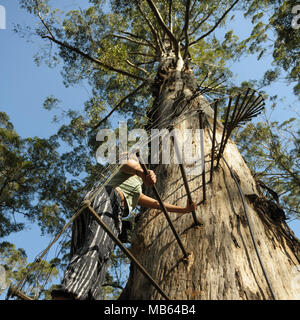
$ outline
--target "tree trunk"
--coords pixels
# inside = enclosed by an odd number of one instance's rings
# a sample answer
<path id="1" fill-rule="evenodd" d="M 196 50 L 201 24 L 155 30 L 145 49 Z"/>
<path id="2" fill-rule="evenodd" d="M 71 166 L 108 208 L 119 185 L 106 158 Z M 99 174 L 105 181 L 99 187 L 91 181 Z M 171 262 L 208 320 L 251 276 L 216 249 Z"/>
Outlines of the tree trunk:
<path id="1" fill-rule="evenodd" d="M 207 126 L 204 130 L 204 143 L 206 182 L 206 201 L 201 203 L 203 197 L 202 174 L 188 175 L 188 167 L 186 166 L 188 180 L 193 200 L 199 204 L 196 211 L 197 218 L 203 223 L 201 227 L 194 227 L 192 214 L 168 213 L 187 252 L 192 253 L 187 264 L 183 260 L 183 255 L 163 213 L 159 210 L 146 210 L 138 217 L 132 241 L 131 251 L 171 299 L 203 300 L 210 299 L 222 300 L 227 299 L 273 299 L 272 295 L 254 247 L 240 193 L 230 171 L 223 160 L 214 172 L 213 181 L 209 182 L 211 146 L 210 131 Z M 260 191 L 250 170 L 233 142 L 229 139 L 224 152 L 224 158 L 232 169 L 240 184 L 259 254 L 276 299 L 300 299 L 300 285 L 296 283 L 299 277 L 300 253 L 300 242 L 293 234 L 284 220 L 284 214 L 275 202 L 265 199 Z M 177 108 L 176 117 L 182 112 L 182 95 L 186 101 L 195 90 L 195 81 L 190 69 L 183 71 L 182 66 L 176 68 L 170 59 L 165 59 L 157 78 L 156 99 L 151 115 L 158 120 L 157 128 L 168 127 L 162 121 Z M 175 164 L 165 165 L 160 164 L 154 167 L 157 177 L 157 188 L 163 200 L 170 203 L 185 206 L 186 202 L 186 194 L 179 166 Z M 163 299 L 147 279 L 139 272 L 135 265 L 131 263 L 129 279 L 120 299 Z M 212 127 L 212 110 L 204 98 L 199 96 L 186 107 L 191 110 L 201 107 L 206 114 Z M 199 128 L 199 121 L 197 116 L 188 118 L 176 126 L 182 131 L 186 128 Z M 217 140 L 220 144 L 223 127 L 219 122 L 216 133 Z M 194 134 L 194 148 L 201 148 Z M 150 190 L 146 190 L 146 194 L 153 195 Z"/>

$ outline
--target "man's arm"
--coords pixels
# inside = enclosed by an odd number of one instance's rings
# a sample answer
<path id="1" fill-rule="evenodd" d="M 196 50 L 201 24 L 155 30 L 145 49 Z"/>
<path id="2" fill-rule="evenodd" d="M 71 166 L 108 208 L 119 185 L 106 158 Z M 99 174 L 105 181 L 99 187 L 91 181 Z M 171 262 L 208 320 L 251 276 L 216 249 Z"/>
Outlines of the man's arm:
<path id="1" fill-rule="evenodd" d="M 178 206 L 167 203 L 164 202 L 164 205 L 167 211 L 170 212 L 183 213 L 187 213 L 195 210 L 196 209 L 196 205 L 195 203 L 189 204 L 191 203 L 187 202 L 187 206 L 185 207 Z M 161 209 L 160 205 L 158 201 L 142 193 L 137 204 L 143 207 L 155 209 Z"/>

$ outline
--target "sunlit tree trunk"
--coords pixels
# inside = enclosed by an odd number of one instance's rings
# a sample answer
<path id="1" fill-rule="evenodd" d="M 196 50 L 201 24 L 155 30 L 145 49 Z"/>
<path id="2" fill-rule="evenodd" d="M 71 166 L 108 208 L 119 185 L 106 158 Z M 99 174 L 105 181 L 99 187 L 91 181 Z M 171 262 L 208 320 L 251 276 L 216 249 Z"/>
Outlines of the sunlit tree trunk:
<path id="1" fill-rule="evenodd" d="M 183 255 L 163 213 L 159 210 L 146 210 L 139 216 L 133 236 L 131 250 L 171 299 L 218 299 L 273 299 L 272 295 L 254 247 L 240 193 L 230 171 L 223 160 L 214 172 L 213 181 L 209 182 L 211 146 L 210 131 L 207 125 L 204 131 L 204 143 L 206 182 L 206 201 L 201 203 L 203 196 L 202 175 L 198 174 L 188 175 L 188 165 L 186 169 L 193 200 L 199 203 L 196 213 L 202 227 L 194 227 L 192 214 L 169 213 L 173 223 L 187 252 L 192 253 L 187 264 L 182 260 Z M 259 254 L 276 299 L 300 299 L 300 286 L 297 271 L 300 264 L 300 243 L 284 220 L 284 213 L 275 202 L 265 199 L 259 189 L 251 172 L 233 141 L 229 140 L 224 152 L 224 157 L 240 184 Z M 158 119 L 156 126 L 160 128 L 168 128 L 164 121 L 177 107 L 177 112 L 174 116 L 179 119 L 184 103 L 176 103 L 176 99 L 184 97 L 185 101 L 190 98 L 196 87 L 195 79 L 191 70 L 185 68 L 181 60 L 177 60 L 171 55 L 163 57 L 154 88 L 156 99 L 152 109 L 153 120 Z M 160 164 L 153 167 L 157 175 L 157 188 L 164 201 L 182 206 L 186 205 L 186 193 L 178 165 L 174 164 L 166 165 Z M 131 264 L 128 284 L 119 299 L 163 299 L 147 279 Z M 212 126 L 212 110 L 203 97 L 197 97 L 186 107 L 192 110 L 202 108 Z M 175 127 L 182 131 L 188 128 L 199 129 L 199 120 L 196 115 L 181 122 Z M 218 122 L 216 137 L 220 143 L 223 126 Z M 194 133 L 193 147 L 200 149 L 199 140 Z M 145 192 L 151 195 L 151 189 Z"/>

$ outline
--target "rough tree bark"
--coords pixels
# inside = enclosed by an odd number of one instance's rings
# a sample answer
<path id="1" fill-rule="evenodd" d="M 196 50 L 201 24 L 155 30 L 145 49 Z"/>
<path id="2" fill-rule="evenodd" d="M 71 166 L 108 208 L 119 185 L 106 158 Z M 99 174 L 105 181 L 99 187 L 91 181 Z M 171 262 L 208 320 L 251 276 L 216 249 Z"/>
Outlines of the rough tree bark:
<path id="1" fill-rule="evenodd" d="M 201 204 L 203 187 L 201 175 L 188 175 L 189 184 L 193 199 L 199 204 L 196 211 L 197 217 L 203 225 L 194 228 L 192 214 L 169 213 L 171 218 L 187 252 L 193 252 L 188 264 L 182 261 L 183 255 L 163 213 L 159 210 L 147 210 L 138 217 L 131 248 L 133 253 L 149 272 L 171 299 L 218 299 L 273 299 L 255 251 L 240 194 L 229 169 L 221 159 L 219 169 L 214 172 L 213 183 L 208 183 L 210 165 L 211 141 L 208 128 L 204 129 L 206 181 L 206 202 Z M 275 295 L 276 299 L 300 299 L 299 286 L 295 286 L 296 276 L 296 266 L 300 265 L 300 242 L 294 235 L 284 220 L 284 213 L 275 202 L 265 199 L 247 165 L 233 141 L 229 140 L 224 152 L 224 157 L 239 181 L 243 193 L 260 255 Z M 183 93 L 185 101 L 190 98 L 196 87 L 195 80 L 192 71 L 186 68 L 180 56 L 177 60 L 170 54 L 162 57 L 154 92 L 156 99 L 150 114 L 154 120 L 162 116 L 157 123 L 157 128 L 168 127 L 162 121 L 177 108 L 177 112 L 174 116 L 179 117 L 182 112 L 179 107 L 185 104 L 180 102 Z M 184 206 L 186 202 L 186 194 L 179 168 L 177 164 L 161 165 L 153 167 L 157 175 L 157 188 L 164 201 Z M 145 277 L 131 263 L 129 281 L 119 299 L 163 299 L 160 295 Z M 190 109 L 202 108 L 212 125 L 212 110 L 203 97 L 197 97 L 186 107 Z M 181 131 L 185 128 L 199 128 L 198 116 L 184 120 L 177 126 Z M 219 122 L 216 133 L 217 141 L 221 140 L 222 126 Z M 199 141 L 194 139 L 194 148 L 200 148 Z M 145 192 L 151 195 L 151 189 Z"/>

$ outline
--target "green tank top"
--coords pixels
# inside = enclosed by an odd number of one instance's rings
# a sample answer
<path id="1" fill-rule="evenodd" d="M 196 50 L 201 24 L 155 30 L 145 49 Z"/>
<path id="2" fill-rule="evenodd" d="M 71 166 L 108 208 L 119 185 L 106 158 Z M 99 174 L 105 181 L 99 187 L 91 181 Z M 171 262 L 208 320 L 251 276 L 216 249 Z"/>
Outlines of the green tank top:
<path id="1" fill-rule="evenodd" d="M 128 174 L 120 170 L 112 177 L 112 179 L 107 184 L 113 187 L 119 187 L 123 193 L 128 207 L 129 213 L 135 208 L 138 202 L 140 195 L 142 192 L 142 184 L 143 182 L 141 178 L 136 175 L 134 175 Z"/>

